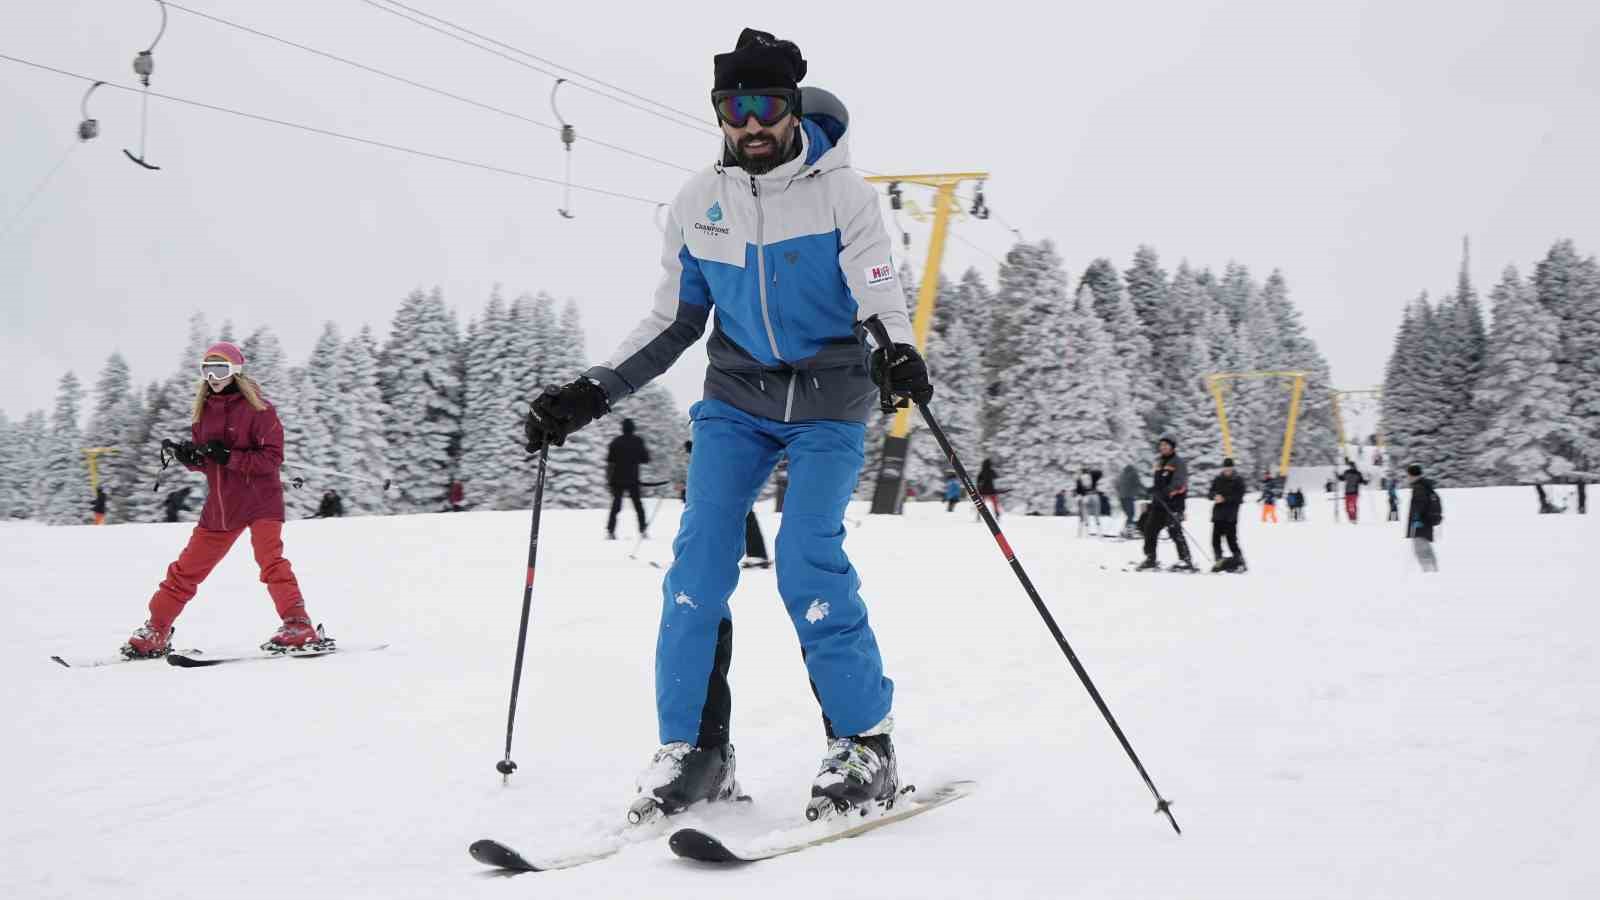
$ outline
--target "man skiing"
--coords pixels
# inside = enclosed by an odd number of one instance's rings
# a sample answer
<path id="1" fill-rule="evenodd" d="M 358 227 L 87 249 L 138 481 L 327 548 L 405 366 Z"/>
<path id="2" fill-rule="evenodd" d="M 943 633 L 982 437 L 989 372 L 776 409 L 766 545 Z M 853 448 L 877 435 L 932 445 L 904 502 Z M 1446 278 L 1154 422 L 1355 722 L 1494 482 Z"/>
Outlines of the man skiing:
<path id="1" fill-rule="evenodd" d="M 1137 514 L 1136 509 L 1137 499 L 1144 489 L 1138 472 L 1132 463 L 1127 463 L 1117 478 L 1117 489 L 1119 501 L 1125 517 L 1123 532 L 1125 538 L 1135 537 Z"/>
<path id="2" fill-rule="evenodd" d="M 648 449 L 642 438 L 637 434 L 633 419 L 623 419 L 622 433 L 610 442 L 607 454 L 608 484 L 613 495 L 607 525 L 607 540 L 615 540 L 617 519 L 624 494 L 630 497 L 636 514 L 641 537 L 647 536 L 647 521 L 641 496 L 640 467 L 650 461 Z"/>
<path id="3" fill-rule="evenodd" d="M 1214 560 L 1212 572 L 1229 571 L 1243 572 L 1247 569 L 1237 539 L 1238 514 L 1246 489 L 1244 480 L 1236 474 L 1233 458 L 1224 458 L 1220 474 L 1214 478 L 1209 492 L 1214 504 L 1212 511 L 1212 543 Z M 1222 545 L 1226 538 L 1231 552 L 1231 558 L 1223 558 Z"/>
<path id="4" fill-rule="evenodd" d="M 1088 520 L 1092 517 L 1094 521 L 1094 534 L 1099 537 L 1102 532 L 1100 521 L 1100 498 L 1098 484 L 1103 475 L 1101 469 L 1082 466 L 1076 478 L 1074 489 L 1077 502 L 1078 522 L 1078 536 L 1083 536 L 1088 528 Z"/>
<path id="5" fill-rule="evenodd" d="M 1153 482 L 1150 493 L 1151 502 L 1146 514 L 1144 538 L 1144 560 L 1137 568 L 1141 570 L 1159 569 L 1156 554 L 1156 547 L 1160 531 L 1166 527 L 1178 553 L 1180 561 L 1171 568 L 1175 571 L 1195 571 L 1183 531 L 1182 520 L 1187 492 L 1188 474 L 1186 462 L 1176 454 L 1176 441 L 1170 437 L 1162 437 L 1158 443 L 1158 459 L 1155 464 Z"/>
<path id="6" fill-rule="evenodd" d="M 690 409 L 694 442 L 686 503 L 664 587 L 656 656 L 656 694 L 660 747 L 636 784 L 640 795 L 628 812 L 634 822 L 738 794 L 729 728 L 732 626 L 728 600 L 739 578 L 740 537 L 746 516 L 781 452 L 788 456 L 790 488 L 776 546 L 778 589 L 796 630 L 829 745 L 812 784 L 812 809 L 821 814 L 887 802 L 899 790 L 896 760 L 891 742 L 893 683 L 885 675 L 855 570 L 843 551 L 843 518 L 864 461 L 864 422 L 880 402 L 877 385 L 921 403 L 933 397 L 926 365 L 917 352 L 874 190 L 849 166 L 845 107 L 826 91 L 796 89 L 808 67 L 795 44 L 747 28 L 731 52 L 715 56 L 712 99 L 724 138 L 720 161 L 691 178 L 668 209 L 661 281 L 652 311 L 608 360 L 567 385 L 549 388 L 533 402 L 526 425 L 530 449 L 556 445 L 665 371 L 703 333 L 715 307 L 704 398 Z M 864 353 L 862 322 L 876 315 L 893 344 Z"/>
<path id="7" fill-rule="evenodd" d="M 1360 487 L 1368 483 L 1367 479 L 1352 460 L 1346 459 L 1347 467 L 1344 473 L 1340 476 L 1343 483 L 1345 511 L 1351 524 L 1357 524 L 1359 509 L 1359 497 Z"/>
<path id="8" fill-rule="evenodd" d="M 1437 572 L 1439 568 L 1436 556 L 1433 550 L 1434 528 L 1442 523 L 1442 503 L 1432 481 L 1422 476 L 1422 466 L 1412 463 L 1406 469 L 1411 488 L 1411 495 L 1407 517 L 1408 523 L 1407 536 L 1412 542 L 1414 554 L 1424 572 Z"/>

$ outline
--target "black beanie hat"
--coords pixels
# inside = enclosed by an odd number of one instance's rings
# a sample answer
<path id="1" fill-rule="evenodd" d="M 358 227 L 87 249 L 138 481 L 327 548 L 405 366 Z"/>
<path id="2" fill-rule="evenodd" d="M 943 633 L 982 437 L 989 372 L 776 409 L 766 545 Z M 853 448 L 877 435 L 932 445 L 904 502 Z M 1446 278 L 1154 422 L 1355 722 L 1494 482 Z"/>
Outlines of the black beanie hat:
<path id="1" fill-rule="evenodd" d="M 1421 466 L 1418 464 L 1413 463 L 1413 464 L 1408 465 L 1406 470 L 1408 475 L 1415 476 L 1421 476 L 1423 471 Z"/>
<path id="2" fill-rule="evenodd" d="M 799 49 L 793 42 L 782 40 L 767 32 L 746 28 L 740 34 L 734 51 L 714 56 L 714 90 L 760 89 L 771 88 L 796 89 L 806 73 L 807 65 Z"/>
<path id="3" fill-rule="evenodd" d="M 1166 443 L 1176 449 L 1177 443 L 1173 437 L 1169 436 L 1162 436 L 1158 442 L 1158 446 L 1161 443 Z"/>
<path id="4" fill-rule="evenodd" d="M 1235 461 L 1230 457 L 1225 457 L 1222 462 L 1222 468 L 1230 468 L 1235 467 Z"/>

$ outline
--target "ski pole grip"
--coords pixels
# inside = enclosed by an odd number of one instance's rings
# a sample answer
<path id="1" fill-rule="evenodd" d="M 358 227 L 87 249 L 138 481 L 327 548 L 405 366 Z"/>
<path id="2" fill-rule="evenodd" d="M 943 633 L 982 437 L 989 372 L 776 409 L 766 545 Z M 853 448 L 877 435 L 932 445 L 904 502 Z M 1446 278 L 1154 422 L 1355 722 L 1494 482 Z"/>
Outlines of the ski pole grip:
<path id="1" fill-rule="evenodd" d="M 877 315 L 873 315 L 864 320 L 862 324 L 872 337 L 877 347 L 887 352 L 893 345 L 886 328 Z M 879 385 L 880 403 L 880 411 L 885 414 L 895 413 L 899 406 L 890 390 L 887 380 L 887 372 L 885 372 L 885 384 Z"/>

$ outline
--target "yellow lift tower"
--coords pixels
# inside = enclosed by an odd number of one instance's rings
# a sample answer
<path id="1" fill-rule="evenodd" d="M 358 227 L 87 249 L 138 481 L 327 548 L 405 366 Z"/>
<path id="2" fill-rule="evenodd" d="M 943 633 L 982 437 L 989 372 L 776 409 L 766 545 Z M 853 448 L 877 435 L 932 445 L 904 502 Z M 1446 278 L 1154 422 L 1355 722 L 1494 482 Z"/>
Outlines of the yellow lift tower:
<path id="1" fill-rule="evenodd" d="M 1349 442 L 1343 420 L 1341 402 L 1344 398 L 1364 396 L 1376 397 L 1381 404 L 1383 392 L 1382 387 L 1366 389 L 1344 390 L 1331 390 L 1331 406 L 1340 445 L 1340 454 L 1342 458 L 1349 458 L 1350 454 L 1345 448 Z M 1383 436 L 1380 429 L 1376 432 L 1378 448 L 1383 448 Z"/>
<path id="2" fill-rule="evenodd" d="M 957 187 L 965 181 L 985 181 L 989 175 L 982 172 L 870 176 L 866 180 L 873 183 L 922 185 L 935 189 L 932 230 L 927 257 L 923 271 L 913 323 L 914 338 L 918 351 L 925 353 L 927 336 L 936 302 L 940 270 L 951 214 L 956 209 L 955 196 Z M 903 503 L 905 466 L 908 454 L 911 411 L 909 407 L 898 411 L 884 445 L 871 510 L 875 514 L 899 514 Z"/>
<path id="3" fill-rule="evenodd" d="M 1299 371 L 1255 371 L 1231 373 L 1214 373 L 1207 376 L 1207 384 L 1215 403 L 1224 447 L 1224 455 L 1232 458 L 1234 454 L 1229 423 L 1227 418 L 1222 385 L 1224 381 L 1238 379 L 1290 378 L 1292 382 L 1291 400 L 1281 453 L 1278 474 L 1285 475 L 1289 470 L 1296 427 L 1307 374 Z"/>

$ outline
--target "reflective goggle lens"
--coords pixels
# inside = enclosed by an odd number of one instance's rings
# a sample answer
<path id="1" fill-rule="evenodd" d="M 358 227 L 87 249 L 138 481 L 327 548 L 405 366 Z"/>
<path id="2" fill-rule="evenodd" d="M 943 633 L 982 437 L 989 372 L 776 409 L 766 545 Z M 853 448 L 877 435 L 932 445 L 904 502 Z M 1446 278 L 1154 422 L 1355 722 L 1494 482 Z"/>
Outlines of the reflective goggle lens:
<path id="1" fill-rule="evenodd" d="M 715 104 L 720 120 L 733 127 L 743 127 L 749 117 L 754 116 L 763 127 L 772 127 L 789 114 L 790 104 L 787 96 L 771 94 L 735 94 L 718 97 Z"/>
<path id="2" fill-rule="evenodd" d="M 223 362 L 205 362 L 200 367 L 201 373 L 204 377 L 221 380 L 232 375 L 234 370 L 231 363 Z"/>

